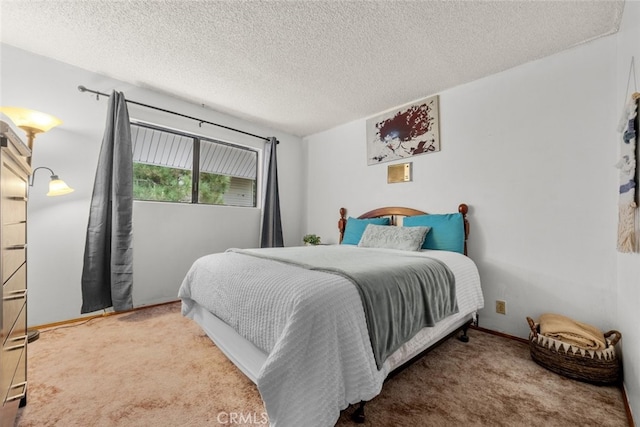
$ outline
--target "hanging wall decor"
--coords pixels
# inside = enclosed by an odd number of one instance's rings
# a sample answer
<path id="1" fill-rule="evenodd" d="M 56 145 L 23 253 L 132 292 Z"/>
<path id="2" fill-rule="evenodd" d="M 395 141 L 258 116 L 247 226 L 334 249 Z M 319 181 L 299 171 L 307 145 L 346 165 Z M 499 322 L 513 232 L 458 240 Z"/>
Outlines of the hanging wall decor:
<path id="1" fill-rule="evenodd" d="M 367 155 L 368 165 L 376 164 L 429 153 L 440 151 L 438 95 L 436 95 L 404 106 L 397 110 L 379 115 L 367 120 Z"/>
<path id="2" fill-rule="evenodd" d="M 636 127 L 637 105 L 640 93 L 635 93 L 625 107 L 618 128 L 622 136 L 620 144 L 620 159 L 616 166 L 620 171 L 619 198 L 618 242 L 617 246 L 618 252 L 636 252 L 640 249 L 636 247 L 636 231 L 635 217 L 638 206 L 636 202 L 636 194 L 638 185 L 636 171 L 636 145 L 638 129 Z"/>

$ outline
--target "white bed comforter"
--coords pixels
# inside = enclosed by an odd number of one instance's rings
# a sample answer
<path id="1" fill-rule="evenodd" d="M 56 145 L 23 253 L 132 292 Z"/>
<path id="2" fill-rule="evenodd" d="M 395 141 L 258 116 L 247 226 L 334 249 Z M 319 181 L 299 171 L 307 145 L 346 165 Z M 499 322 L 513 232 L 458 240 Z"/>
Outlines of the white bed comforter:
<path id="1" fill-rule="evenodd" d="M 367 330 L 363 307 L 357 289 L 348 280 L 338 275 L 304 269 L 296 266 L 232 252 L 204 256 L 196 261 L 188 273 L 179 291 L 179 296 L 183 302 L 183 314 L 187 314 L 195 301 L 206 308 L 266 353 L 268 357 L 256 381 L 272 426 L 283 427 L 306 425 L 321 426 L 334 426 L 341 411 L 350 404 L 372 399 L 379 393 L 390 368 L 387 362 L 381 370 L 377 370 Z M 447 257 L 464 264 L 470 264 L 477 278 L 477 270 L 469 258 L 448 252 Z M 382 249 L 353 248 L 337 246 L 336 250 L 344 250 L 347 257 L 349 250 L 387 251 Z M 460 305 L 465 293 L 457 287 L 458 301 Z M 482 298 L 478 280 L 476 292 Z M 460 311 L 468 311 L 468 307 L 460 307 Z"/>

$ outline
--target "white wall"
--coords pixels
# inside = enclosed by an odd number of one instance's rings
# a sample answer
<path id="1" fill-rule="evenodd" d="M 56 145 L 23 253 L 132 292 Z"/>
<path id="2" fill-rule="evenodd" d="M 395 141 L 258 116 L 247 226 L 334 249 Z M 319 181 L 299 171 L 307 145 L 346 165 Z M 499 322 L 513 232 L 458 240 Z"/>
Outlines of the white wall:
<path id="1" fill-rule="evenodd" d="M 617 294 L 617 323 L 623 336 L 621 343 L 623 351 L 624 375 L 624 382 L 633 415 L 637 423 L 640 418 L 640 331 L 637 312 L 640 306 L 640 254 L 617 254 L 618 269 Z M 626 1 L 622 24 L 618 36 L 618 68 L 616 92 L 618 96 L 614 111 L 620 116 L 622 106 L 628 101 L 630 93 L 626 93 L 630 67 L 632 57 L 635 57 L 635 81 L 640 83 L 640 1 Z M 628 91 L 640 91 L 640 87 L 636 87 L 632 76 Z M 617 135 L 619 141 L 620 135 Z"/>
<path id="2" fill-rule="evenodd" d="M 519 336 L 527 336 L 526 316 L 537 316 L 546 311 L 556 311 L 594 323 L 605 329 L 617 326 L 614 314 L 616 265 L 615 250 L 616 222 L 616 145 L 613 139 L 616 120 L 613 110 L 616 99 L 613 89 L 615 78 L 615 38 L 610 37 L 444 92 L 440 94 L 441 152 L 413 157 L 414 182 L 397 184 L 386 184 L 387 164 L 366 166 L 365 119 L 307 137 L 309 194 L 306 231 L 337 239 L 338 208 L 345 206 L 353 216 L 383 205 L 403 205 L 434 212 L 452 212 L 462 202 L 469 204 L 471 228 L 468 253 L 479 265 L 487 306 L 480 314 L 481 326 Z M 507 316 L 496 314 L 494 308 L 495 299 L 507 300 Z"/>
<path id="3" fill-rule="evenodd" d="M 285 244 L 293 245 L 301 243 L 303 196 L 302 170 L 303 148 L 299 138 L 256 125 L 146 89 L 130 85 L 107 77 L 39 56 L 2 44 L 1 48 L 2 74 L 0 104 L 26 107 L 56 115 L 64 121 L 63 125 L 36 137 L 32 167 L 49 166 L 77 191 L 65 196 L 50 198 L 45 196 L 48 180 L 47 172 L 39 171 L 29 197 L 28 251 L 29 325 L 37 325 L 79 317 L 81 304 L 80 282 L 86 230 L 91 194 L 108 105 L 106 99 L 96 100 L 94 95 L 78 92 L 78 84 L 109 94 L 112 89 L 123 91 L 128 99 L 146 103 L 265 136 L 276 136 L 281 142 L 278 147 L 279 180 Z M 258 245 L 260 209 L 211 206 L 196 206 L 142 202 L 134 202 L 134 305 L 139 306 L 176 299 L 179 285 L 191 263 L 201 255 L 222 251 L 230 247 L 254 247 Z M 260 140 L 206 125 L 200 128 L 196 122 L 129 104 L 129 112 L 132 117 L 262 149 L 263 144 Z"/>
<path id="4" fill-rule="evenodd" d="M 338 209 L 344 205 L 353 217 L 379 206 L 408 206 L 432 212 L 455 212 L 460 202 L 470 205 L 469 255 L 478 264 L 487 306 L 480 313 L 480 326 L 521 337 L 529 336 L 525 316 L 537 317 L 544 312 L 558 312 L 598 326 L 604 330 L 637 328 L 629 308 L 625 320 L 616 315 L 616 308 L 627 296 L 636 295 L 636 300 L 623 303 L 638 308 L 638 290 L 617 296 L 617 289 L 627 292 L 627 286 L 617 284 L 616 235 L 617 231 L 617 139 L 615 129 L 619 109 L 616 74 L 616 35 L 588 43 L 558 54 L 440 93 L 441 152 L 413 157 L 413 183 L 386 184 L 387 164 L 366 166 L 365 118 L 306 138 L 308 160 L 308 196 L 305 232 L 312 232 L 337 242 Z M 495 299 L 507 301 L 507 316 L 495 314 Z M 637 257 L 627 274 L 638 278 Z M 627 364 L 638 366 L 637 358 Z"/>

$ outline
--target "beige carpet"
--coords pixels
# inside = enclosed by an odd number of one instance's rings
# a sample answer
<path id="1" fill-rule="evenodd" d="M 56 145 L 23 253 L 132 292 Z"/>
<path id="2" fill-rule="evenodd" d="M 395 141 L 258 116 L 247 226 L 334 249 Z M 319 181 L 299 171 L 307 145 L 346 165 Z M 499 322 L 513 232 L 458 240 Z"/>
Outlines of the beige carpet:
<path id="1" fill-rule="evenodd" d="M 85 324 L 41 332 L 41 338 L 29 345 L 29 382 L 28 405 L 20 412 L 17 426 L 172 426 L 264 425 L 263 409 L 257 388 L 227 360 L 195 323 L 182 317 L 177 303 L 93 320 Z M 385 384 L 382 393 L 366 405 L 367 426 L 628 426 L 620 389 L 616 387 L 599 387 L 566 379 L 543 369 L 530 360 L 527 346 L 516 341 L 473 330 L 468 344 L 451 339 Z M 347 416 L 355 409 L 350 407 L 343 411 L 338 426 L 354 426 Z"/>

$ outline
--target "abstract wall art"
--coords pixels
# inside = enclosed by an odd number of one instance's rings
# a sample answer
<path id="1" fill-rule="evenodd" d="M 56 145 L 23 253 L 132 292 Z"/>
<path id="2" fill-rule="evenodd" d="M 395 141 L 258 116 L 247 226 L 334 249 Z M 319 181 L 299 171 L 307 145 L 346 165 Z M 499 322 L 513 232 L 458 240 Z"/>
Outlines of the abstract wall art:
<path id="1" fill-rule="evenodd" d="M 367 160 L 369 165 L 440 151 L 439 118 L 439 99 L 437 95 L 403 106 L 398 110 L 385 113 L 367 120 Z"/>

